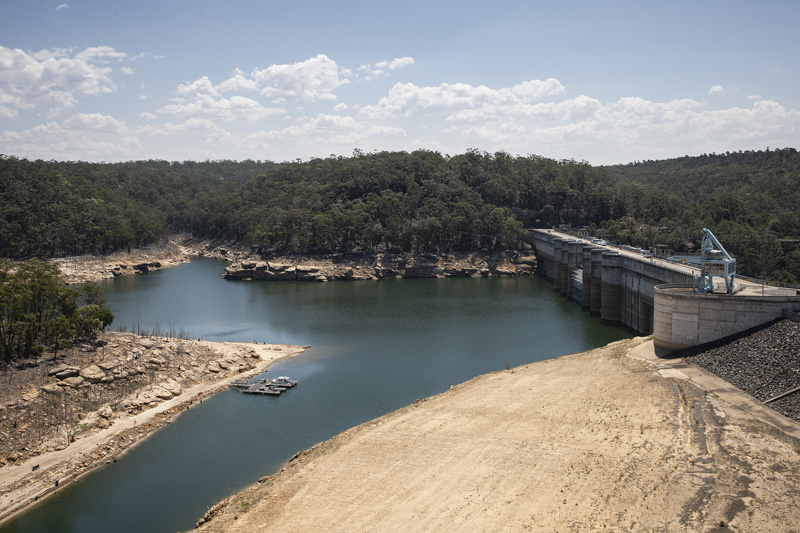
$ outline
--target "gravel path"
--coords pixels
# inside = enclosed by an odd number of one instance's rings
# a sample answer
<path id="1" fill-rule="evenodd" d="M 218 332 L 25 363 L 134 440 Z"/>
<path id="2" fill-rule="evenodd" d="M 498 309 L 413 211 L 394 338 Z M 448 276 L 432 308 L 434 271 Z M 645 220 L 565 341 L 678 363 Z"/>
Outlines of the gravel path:
<path id="1" fill-rule="evenodd" d="M 725 341 L 683 350 L 673 355 L 685 357 L 688 362 L 696 364 L 717 375 L 761 401 L 765 401 L 796 388 L 800 387 L 800 323 L 784 320 L 780 320 Z M 771 408 L 792 419 L 800 422 L 800 390 L 767 404 Z"/>

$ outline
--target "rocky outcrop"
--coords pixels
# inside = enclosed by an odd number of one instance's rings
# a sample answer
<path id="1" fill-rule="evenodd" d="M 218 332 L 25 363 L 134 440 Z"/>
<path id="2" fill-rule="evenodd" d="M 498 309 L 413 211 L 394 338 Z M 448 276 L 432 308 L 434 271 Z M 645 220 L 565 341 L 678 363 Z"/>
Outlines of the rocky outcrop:
<path id="1" fill-rule="evenodd" d="M 43 359 L 31 368 L 15 369 L 10 367 L 0 370 L 4 388 L 0 388 L 0 467 L 55 448 L 63 439 L 63 427 L 69 427 L 71 432 L 88 431 L 95 427 L 102 429 L 111 426 L 116 418 L 133 416 L 181 394 L 189 387 L 199 383 L 218 381 L 256 368 L 262 359 L 255 350 L 243 348 L 222 351 L 215 344 L 191 340 L 156 337 L 139 337 L 128 333 L 104 332 L 96 343 L 77 346 L 60 352 L 60 363 Z"/>
<path id="2" fill-rule="evenodd" d="M 536 270 L 536 257 L 530 252 L 507 251 L 502 253 L 444 254 L 423 253 L 417 254 L 390 252 L 367 254 L 353 252 L 312 257 L 304 256 L 268 259 L 246 259 L 232 264 L 224 270 L 223 278 L 233 280 L 305 281 L 317 281 L 413 278 L 472 277 L 511 277 L 532 275 Z"/>

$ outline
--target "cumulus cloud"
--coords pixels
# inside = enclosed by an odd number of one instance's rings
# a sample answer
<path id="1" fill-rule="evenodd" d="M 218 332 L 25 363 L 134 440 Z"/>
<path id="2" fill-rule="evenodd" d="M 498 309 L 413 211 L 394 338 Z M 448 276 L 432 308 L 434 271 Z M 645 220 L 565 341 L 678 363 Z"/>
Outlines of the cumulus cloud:
<path id="1" fill-rule="evenodd" d="M 249 122 L 272 116 L 280 115 L 286 112 L 284 108 L 274 108 L 266 107 L 257 101 L 243 96 L 235 95 L 229 98 L 215 98 L 212 93 L 199 93 L 190 100 L 179 100 L 172 104 L 162 107 L 158 111 L 164 113 L 181 116 L 193 116 L 202 115 L 228 121 L 238 120 Z"/>
<path id="2" fill-rule="evenodd" d="M 11 117 L 17 116 L 19 110 L 29 109 L 39 106 L 50 106 L 61 108 L 73 106 L 77 101 L 79 95 L 97 95 L 114 91 L 116 88 L 110 76 L 112 68 L 106 66 L 108 62 L 124 60 L 128 55 L 106 46 L 88 48 L 78 51 L 63 49 L 42 50 L 37 52 L 30 52 L 0 46 L 0 115 Z"/>
<path id="3" fill-rule="evenodd" d="M 142 146 L 136 136 L 109 136 L 109 133 L 91 129 L 74 129 L 55 122 L 48 122 L 23 131 L 7 131 L 0 133 L 0 143 L 6 151 L 31 158 L 74 160 L 78 153 L 81 160 L 93 160 L 130 159 L 134 153 L 140 153 Z"/>
<path id="4" fill-rule="evenodd" d="M 732 94 L 738 92 L 739 88 L 735 86 L 724 87 L 720 85 L 715 85 L 710 88 L 708 92 L 709 96 L 719 95 Z"/>
<path id="5" fill-rule="evenodd" d="M 266 107 L 254 99 L 236 94 L 228 98 L 224 93 L 257 92 L 275 102 L 329 100 L 337 98 L 332 92 L 338 87 L 349 82 L 350 71 L 339 67 L 336 62 L 322 54 L 302 62 L 290 64 L 272 65 L 263 69 L 256 68 L 249 75 L 237 68 L 232 77 L 216 84 L 206 75 L 191 82 L 178 85 L 173 103 L 160 109 L 164 113 L 185 116 L 199 115 L 215 117 L 225 120 L 236 120 L 253 121 L 287 112 L 283 107 Z M 335 110 L 344 109 L 337 106 Z"/>
<path id="6" fill-rule="evenodd" d="M 261 93 L 267 97 L 282 100 L 288 99 L 299 100 L 319 100 L 336 99 L 333 91 L 342 85 L 349 83 L 350 71 L 339 67 L 335 61 L 322 53 L 305 61 L 291 64 L 272 65 L 264 69 L 254 69 L 251 75 L 258 83 L 261 88 Z"/>
<path id="7" fill-rule="evenodd" d="M 470 111 L 483 110 L 483 114 L 497 114 L 499 109 L 528 104 L 545 97 L 562 93 L 566 90 L 558 80 L 552 78 L 545 80 L 533 80 L 521 83 L 510 88 L 492 89 L 482 85 L 477 87 L 469 84 L 442 84 L 438 86 L 419 87 L 411 83 L 397 83 L 390 90 L 388 95 L 384 97 L 375 105 L 365 106 L 360 112 L 360 116 L 367 118 L 381 118 L 404 117 L 420 113 L 426 114 L 448 112 L 465 118 L 470 115 Z"/>
<path id="8" fill-rule="evenodd" d="M 131 75 L 135 74 L 135 70 L 129 67 L 123 67 L 119 70 L 124 74 L 127 75 Z"/>
<path id="9" fill-rule="evenodd" d="M 73 115 L 61 123 L 66 129 L 87 130 L 91 130 L 118 133 L 123 133 L 129 131 L 124 122 L 117 120 L 110 116 L 97 113 L 86 114 L 82 113 L 78 113 Z"/>
<path id="10" fill-rule="evenodd" d="M 396 58 L 390 61 L 382 61 L 372 65 L 361 65 L 358 70 L 364 77 L 368 81 L 378 77 L 389 75 L 386 71 L 390 71 L 412 65 L 416 62 L 412 57 L 404 57 L 400 58 Z"/>
<path id="11" fill-rule="evenodd" d="M 69 7 L 67 3 L 62 3 L 56 7 L 56 10 L 60 10 L 65 9 Z"/>

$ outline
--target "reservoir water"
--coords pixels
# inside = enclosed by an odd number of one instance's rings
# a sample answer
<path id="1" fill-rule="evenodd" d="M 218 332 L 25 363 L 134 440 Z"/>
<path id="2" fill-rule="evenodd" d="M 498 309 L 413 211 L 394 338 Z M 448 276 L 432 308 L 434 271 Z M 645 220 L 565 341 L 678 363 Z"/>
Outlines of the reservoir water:
<path id="1" fill-rule="evenodd" d="M 183 266 L 104 282 L 103 288 L 116 318 L 112 328 L 182 329 L 192 337 L 210 340 L 301 344 L 313 346 L 301 356 L 274 364 L 268 376 L 287 375 L 299 380 L 299 386 L 280 397 L 259 397 L 225 390 L 188 411 L 113 464 L 97 470 L 0 528 L 1 533 L 51 532 L 169 532 L 189 530 L 212 504 L 264 476 L 276 472 L 292 455 L 345 430 L 482 374 L 593 348 L 630 336 L 623 329 L 605 326 L 554 291 L 551 285 L 539 278 L 501 279 L 430 279 L 318 283 L 302 282 L 240 282 L 223 280 L 220 276 L 226 262 L 201 258 Z"/>

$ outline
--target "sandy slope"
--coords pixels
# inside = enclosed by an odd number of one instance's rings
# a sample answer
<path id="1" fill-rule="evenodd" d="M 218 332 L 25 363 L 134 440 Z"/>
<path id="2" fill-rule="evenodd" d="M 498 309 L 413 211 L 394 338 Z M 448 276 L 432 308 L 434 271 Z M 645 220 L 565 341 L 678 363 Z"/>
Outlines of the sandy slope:
<path id="1" fill-rule="evenodd" d="M 441 394 L 352 429 L 298 456 L 280 473 L 228 499 L 201 529 L 211 531 L 778 531 L 800 531 L 800 440 L 740 408 L 753 404 L 734 388 L 680 362 L 652 361 L 652 342 L 635 338 L 588 352 L 481 376 Z M 779 416 L 775 419 L 789 432 L 800 436 L 800 425 Z"/>

